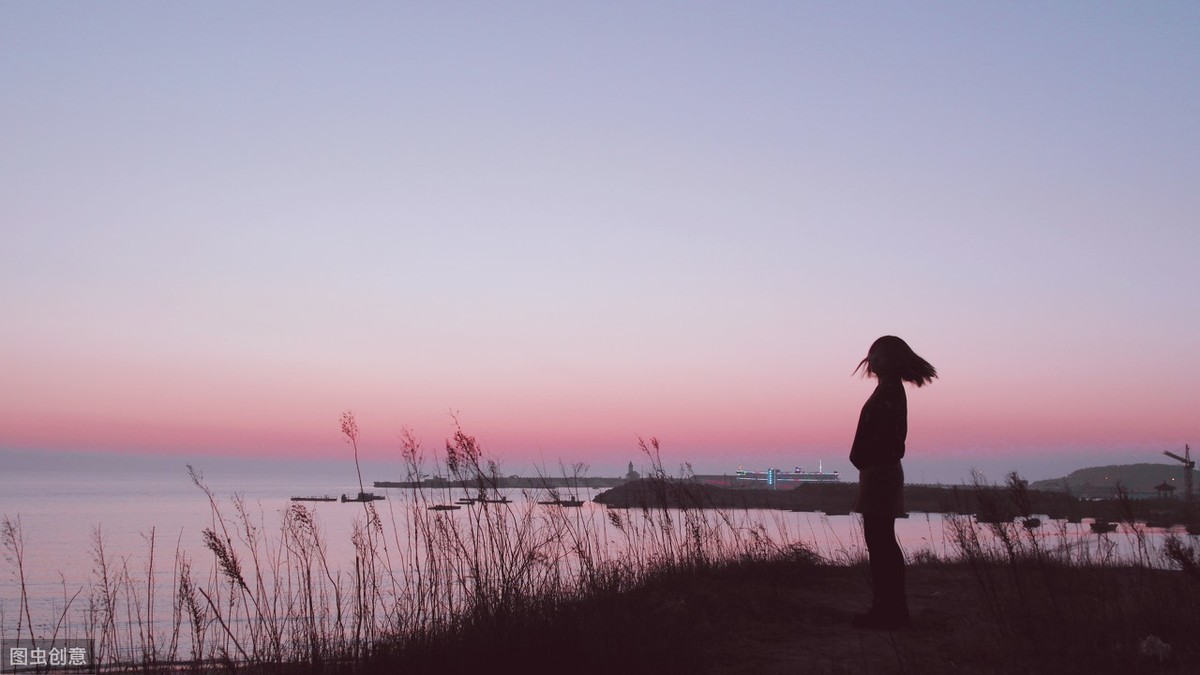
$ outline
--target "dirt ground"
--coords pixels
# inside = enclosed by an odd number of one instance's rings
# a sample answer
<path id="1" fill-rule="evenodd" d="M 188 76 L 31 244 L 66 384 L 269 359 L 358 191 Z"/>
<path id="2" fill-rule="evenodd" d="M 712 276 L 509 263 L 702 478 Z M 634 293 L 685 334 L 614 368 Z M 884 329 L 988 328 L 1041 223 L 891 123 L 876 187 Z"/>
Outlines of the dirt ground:
<path id="1" fill-rule="evenodd" d="M 985 672 L 990 668 L 963 645 L 978 642 L 979 619 L 971 605 L 975 592 L 967 578 L 928 568 L 912 569 L 908 575 L 910 606 L 914 619 L 911 629 L 893 632 L 855 629 L 851 624 L 852 617 L 870 606 L 869 580 L 864 569 L 817 568 L 796 584 L 783 584 L 743 579 L 718 592 L 699 590 L 691 605 L 709 605 L 728 621 L 728 631 L 716 631 L 726 637 L 711 652 L 715 673 L 795 673 L 799 672 L 860 673 L 955 672 Z"/>
<path id="2" fill-rule="evenodd" d="M 925 565 L 908 569 L 909 602 L 914 621 L 910 629 L 892 632 L 855 629 L 851 624 L 852 617 L 870 606 L 869 581 L 865 567 L 820 567 L 768 575 L 724 574 L 717 578 L 695 580 L 690 588 L 679 587 L 654 599 L 655 611 L 693 625 L 702 640 L 709 672 L 738 674 L 809 673 L 1065 673 L 1072 672 L 1169 673 L 1200 672 L 1188 665 L 1192 652 L 1178 648 L 1166 660 L 1139 652 L 1139 642 L 1148 636 L 1121 624 L 1082 639 L 1095 639 L 1122 657 L 1113 661 L 1074 661 L 1066 647 L 1039 641 L 1038 630 L 1013 624 L 1014 614 L 989 606 L 989 593 L 1002 595 L 1005 589 L 987 589 L 967 566 Z"/>

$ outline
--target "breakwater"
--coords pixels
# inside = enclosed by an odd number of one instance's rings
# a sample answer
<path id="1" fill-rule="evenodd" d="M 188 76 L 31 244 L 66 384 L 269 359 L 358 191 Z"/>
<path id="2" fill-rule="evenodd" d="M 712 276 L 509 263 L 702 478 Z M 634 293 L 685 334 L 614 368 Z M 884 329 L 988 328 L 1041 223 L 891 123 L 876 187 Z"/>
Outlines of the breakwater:
<path id="1" fill-rule="evenodd" d="M 451 480 L 435 478 L 429 478 L 419 481 L 376 481 L 372 484 L 377 488 L 423 489 L 463 489 L 467 490 L 518 489 L 557 489 L 612 488 L 628 482 L 626 478 L 606 477 L 552 477 L 489 476 L 473 479 Z"/>

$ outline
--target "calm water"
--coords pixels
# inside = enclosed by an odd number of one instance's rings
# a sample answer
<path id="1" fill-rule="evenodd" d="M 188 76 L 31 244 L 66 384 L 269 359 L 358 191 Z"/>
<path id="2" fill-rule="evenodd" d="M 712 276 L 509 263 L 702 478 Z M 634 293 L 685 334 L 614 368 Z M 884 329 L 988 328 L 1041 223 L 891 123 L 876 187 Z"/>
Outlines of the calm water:
<path id="1" fill-rule="evenodd" d="M 0 514 L 20 523 L 24 544 L 25 583 L 36 623 L 39 611 L 55 616 L 61 612 L 64 596 L 85 589 L 72 606 L 73 610 L 86 606 L 87 586 L 97 579 L 95 538 L 98 531 L 111 566 L 126 565 L 134 576 L 144 578 L 149 564 L 149 536 L 152 531 L 155 539 L 155 576 L 165 583 L 165 593 L 170 594 L 172 567 L 177 547 L 195 560 L 195 569 L 203 574 L 210 566 L 212 557 L 202 545 L 202 530 L 214 525 L 208 498 L 192 481 L 184 462 L 153 461 L 144 463 L 122 462 L 116 466 L 19 466 L 0 475 Z M 267 532 L 278 529 L 291 495 L 357 493 L 358 488 L 353 466 L 307 463 L 267 465 L 261 462 L 238 462 L 225 459 L 208 469 L 202 460 L 195 465 L 227 518 L 234 516 L 233 495 L 241 495 L 251 513 Z M 362 515 L 361 504 L 313 503 L 331 543 L 348 542 L 354 518 Z M 12 551 L 7 548 L 0 569 L 0 618 L 7 627 L 15 623 L 20 587 Z"/>
<path id="2" fill-rule="evenodd" d="M 98 581 L 95 543 L 98 530 L 111 567 L 125 566 L 135 578 L 145 579 L 149 565 L 149 534 L 153 528 L 156 544 L 155 574 L 166 597 L 171 595 L 173 561 L 177 547 L 194 561 L 194 570 L 202 579 L 213 570 L 213 557 L 202 545 L 202 530 L 214 524 L 207 496 L 195 486 L 182 462 L 126 463 L 122 466 L 85 465 L 31 466 L 18 463 L 0 476 L 0 513 L 15 522 L 19 519 L 24 541 L 25 582 L 35 624 L 46 624 L 61 614 L 66 598 L 83 589 L 71 606 L 74 614 L 86 608 L 90 585 Z M 291 495 L 352 494 L 359 489 L 352 464 L 239 462 L 224 460 L 208 466 L 197 464 L 226 518 L 234 516 L 233 495 L 241 495 L 254 520 L 275 540 Z M 771 511 L 738 512 L 747 523 L 759 523 L 777 540 L 804 541 L 825 555 L 842 559 L 862 552 L 861 531 L 857 517 Z M 362 504 L 310 503 L 330 546 L 330 558 L 345 570 L 353 568 L 352 528 L 363 516 Z M 939 514 L 917 514 L 896 523 L 899 536 L 908 553 L 928 549 L 940 555 L 953 554 Z M 0 562 L 0 630 L 11 632 L 16 622 L 20 590 L 12 549 L 5 549 L 5 559 Z M 1129 551 L 1133 540 L 1120 535 L 1104 539 L 1086 534 L 1086 524 L 1069 526 L 1077 535 L 1066 545 Z M 579 516 L 592 519 L 619 556 L 621 535 L 607 525 L 603 506 L 586 503 Z M 390 498 L 377 504 L 386 526 L 406 516 L 401 504 L 408 494 L 399 490 L 377 490 Z M 394 467 L 364 468 L 364 481 L 403 478 Z M 1044 527 L 1043 535 L 1050 546 L 1064 543 L 1054 527 Z M 582 490 L 579 497 L 591 499 L 599 490 Z M 513 500 L 526 499 L 519 491 L 511 491 Z"/>

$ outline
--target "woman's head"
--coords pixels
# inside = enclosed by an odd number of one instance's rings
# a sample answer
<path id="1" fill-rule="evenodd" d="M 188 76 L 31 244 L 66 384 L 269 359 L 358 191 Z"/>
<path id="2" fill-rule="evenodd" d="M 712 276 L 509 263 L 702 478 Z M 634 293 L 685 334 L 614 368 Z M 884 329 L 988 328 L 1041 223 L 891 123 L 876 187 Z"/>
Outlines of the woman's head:
<path id="1" fill-rule="evenodd" d="M 862 368 L 866 375 L 874 376 L 881 379 L 895 377 L 920 387 L 937 377 L 936 368 L 919 356 L 900 338 L 891 335 L 878 338 L 871 346 L 866 357 L 859 364 L 855 372 Z"/>

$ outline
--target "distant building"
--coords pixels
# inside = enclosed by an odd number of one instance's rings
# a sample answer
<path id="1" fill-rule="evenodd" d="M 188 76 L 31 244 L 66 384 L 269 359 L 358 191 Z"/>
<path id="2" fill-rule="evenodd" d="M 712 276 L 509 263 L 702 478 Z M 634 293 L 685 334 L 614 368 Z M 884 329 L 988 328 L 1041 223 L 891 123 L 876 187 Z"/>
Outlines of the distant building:
<path id="1" fill-rule="evenodd" d="M 636 480 L 640 478 L 640 474 L 635 470 L 632 462 L 629 462 L 628 466 L 628 470 L 625 478 L 630 481 Z"/>
<path id="2" fill-rule="evenodd" d="M 1154 488 L 1160 498 L 1170 498 L 1175 490 L 1175 486 L 1168 484 L 1165 480 Z"/>

